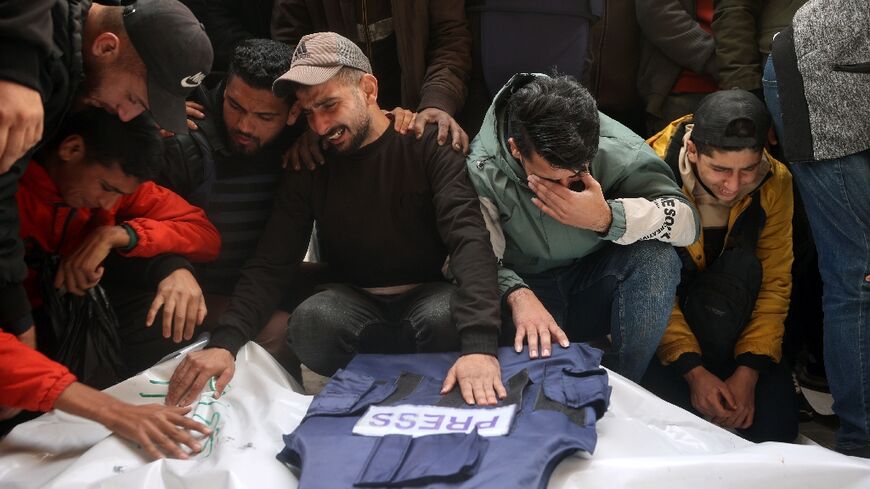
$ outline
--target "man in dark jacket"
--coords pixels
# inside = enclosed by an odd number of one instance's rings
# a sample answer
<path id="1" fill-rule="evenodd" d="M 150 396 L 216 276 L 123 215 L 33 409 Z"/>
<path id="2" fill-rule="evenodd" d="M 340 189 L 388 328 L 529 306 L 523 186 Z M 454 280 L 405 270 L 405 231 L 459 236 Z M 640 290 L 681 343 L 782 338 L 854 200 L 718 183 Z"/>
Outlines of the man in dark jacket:
<path id="1" fill-rule="evenodd" d="M 438 123 L 438 144 L 450 143 L 455 150 L 467 152 L 469 143 L 467 135 L 454 119 L 464 105 L 471 68 L 471 38 L 466 19 L 464 0 L 365 0 L 361 2 L 346 2 L 335 0 L 276 0 L 272 21 L 272 38 L 295 46 L 304 35 L 327 31 L 335 32 L 357 43 L 371 62 L 374 74 L 379 81 L 379 105 L 388 109 L 403 107 L 417 111 L 414 129 L 420 139 L 427 123 Z M 317 137 L 311 134 L 299 142 L 310 148 L 293 156 L 309 165 L 323 162 L 321 155 L 306 156 L 317 146 L 309 143 Z"/>
<path id="2" fill-rule="evenodd" d="M 246 263 L 227 312 L 222 316 L 206 350 L 188 355 L 173 374 L 167 398 L 169 405 L 191 401 L 211 376 L 218 376 L 216 392 L 221 392 L 234 373 L 234 353 L 257 332 L 288 286 L 298 279 L 298 267 L 305 254 L 314 220 L 326 246 L 330 266 L 343 282 L 330 284 L 296 308 L 289 325 L 290 346 L 307 366 L 319 374 L 330 375 L 346 364 L 357 351 L 388 353 L 461 350 L 462 355 L 447 375 L 443 393 L 458 384 L 467 403 L 492 404 L 505 394 L 495 353 L 500 322 L 495 261 L 474 190 L 466 174 L 463 155 L 437 144 L 435 128 L 428 127 L 422 139 L 398 133 L 377 104 L 378 83 L 364 54 L 353 42 L 332 32 L 306 36 L 297 45 L 290 70 L 273 87 L 280 96 L 294 90 L 310 126 L 328 145 L 328 164 L 310 172 L 288 172 L 276 196 L 275 207 L 253 258 Z M 444 281 L 442 269 L 449 253 L 449 267 L 459 286 Z"/>
<path id="3" fill-rule="evenodd" d="M 21 284 L 26 274 L 23 258 L 23 247 L 18 235 L 18 213 L 15 201 L 17 182 L 25 170 L 30 155 L 40 140 L 50 139 L 68 112 L 84 105 L 101 107 L 127 121 L 149 109 L 159 124 L 170 130 L 183 131 L 185 127 L 184 97 L 200 82 L 211 65 L 212 51 L 205 34 L 190 12 L 174 0 L 141 0 L 126 8 L 92 3 L 88 0 L 33 1 L 4 2 L 4 14 L 12 14 L 0 21 L 4 35 L 0 48 L 4 60 L 0 69 L 0 326 L 7 332 L 22 335 L 32 344 L 32 320 L 26 294 Z"/>
<path id="4" fill-rule="evenodd" d="M 706 94 L 717 90 L 718 67 L 712 30 L 714 0 L 635 0 L 637 20 L 642 33 L 641 53 L 637 76 L 638 90 L 646 105 L 648 135 L 655 134 L 676 119 L 694 110 Z M 728 32 L 719 32 L 724 37 L 728 37 Z"/>
<path id="5" fill-rule="evenodd" d="M 284 43 L 263 39 L 249 39 L 236 47 L 227 78 L 210 90 L 199 86 L 191 99 L 202 106 L 203 118 L 197 120 L 198 130 L 165 139 L 165 167 L 157 182 L 175 191 L 203 209 L 219 230 L 223 242 L 220 255 L 216 261 L 196 265 L 196 272 L 202 284 L 210 314 L 206 327 L 212 327 L 225 309 L 247 259 L 253 256 L 273 205 L 274 194 L 282 172 L 282 156 L 298 132 L 287 124 L 295 122 L 296 116 L 287 97 L 278 97 L 271 92 L 272 83 L 291 67 L 292 49 Z M 257 340 L 289 371 L 299 378 L 299 364 L 287 347 L 285 329 L 294 300 L 288 298 L 282 303 Z"/>

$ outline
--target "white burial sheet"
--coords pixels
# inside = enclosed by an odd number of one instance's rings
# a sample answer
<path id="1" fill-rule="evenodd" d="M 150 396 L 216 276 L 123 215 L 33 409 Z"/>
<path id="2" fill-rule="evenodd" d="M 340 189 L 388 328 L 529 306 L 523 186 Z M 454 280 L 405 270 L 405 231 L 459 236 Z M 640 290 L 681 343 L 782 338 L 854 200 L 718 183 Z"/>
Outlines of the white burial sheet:
<path id="1" fill-rule="evenodd" d="M 194 411 L 195 418 L 209 424 L 215 433 L 205 443 L 203 452 L 187 461 L 171 460 L 148 461 L 140 450 L 93 422 L 55 411 L 17 427 L 0 444 L 0 488 L 98 488 L 291 489 L 297 487 L 297 478 L 274 457 L 283 446 L 281 435 L 293 431 L 304 415 L 312 397 L 298 394 L 298 385 L 258 346 L 250 342 L 238 355 L 236 374 L 225 396 L 215 402 L 207 388 Z M 555 469 L 549 484 L 550 489 L 633 488 L 657 489 L 696 488 L 781 489 L 811 488 L 870 489 L 870 461 L 843 456 L 818 446 L 773 443 L 753 444 L 661 400 L 626 379 L 610 372 L 613 389 L 610 409 L 598 423 L 599 442 L 594 455 L 580 454 L 568 458 Z M 161 402 L 178 359 L 161 364 L 112 388 L 108 392 L 131 403 Z"/>

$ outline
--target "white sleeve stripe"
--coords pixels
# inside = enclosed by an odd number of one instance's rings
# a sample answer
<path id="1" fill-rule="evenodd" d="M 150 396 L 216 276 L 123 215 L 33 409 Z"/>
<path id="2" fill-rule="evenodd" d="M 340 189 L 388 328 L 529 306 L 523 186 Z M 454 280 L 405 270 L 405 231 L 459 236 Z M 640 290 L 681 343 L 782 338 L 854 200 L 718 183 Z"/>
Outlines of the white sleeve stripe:
<path id="1" fill-rule="evenodd" d="M 632 198 L 618 199 L 623 205 L 625 217 L 625 232 L 619 239 L 615 240 L 616 243 L 625 245 L 641 240 L 657 240 L 673 244 L 675 246 L 687 246 L 697 240 L 697 230 L 695 214 L 691 206 L 679 199 L 672 197 L 662 197 L 651 201 L 643 198 Z"/>
<path id="2" fill-rule="evenodd" d="M 481 210 L 487 229 L 489 232 L 494 254 L 499 261 L 503 260 L 506 245 L 503 231 L 501 227 L 498 209 L 491 199 L 484 197 L 479 197 Z"/>

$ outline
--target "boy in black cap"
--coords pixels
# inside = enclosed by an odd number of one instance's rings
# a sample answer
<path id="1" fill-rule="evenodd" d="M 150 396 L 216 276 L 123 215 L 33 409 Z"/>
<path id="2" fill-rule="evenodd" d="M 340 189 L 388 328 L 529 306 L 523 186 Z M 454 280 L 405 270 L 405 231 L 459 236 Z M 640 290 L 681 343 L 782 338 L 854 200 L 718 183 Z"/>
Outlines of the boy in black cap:
<path id="1" fill-rule="evenodd" d="M 782 360 L 782 341 L 791 288 L 793 195 L 791 173 L 764 149 L 771 120 L 762 102 L 745 90 L 726 90 L 707 95 L 695 113 L 677 120 L 647 141 L 673 169 L 687 197 L 692 200 L 700 212 L 703 234 L 697 242 L 679 250 L 683 264 L 683 275 L 676 302 L 657 354 L 664 367 L 653 361 L 645 379 L 646 386 L 669 401 L 693 411 L 723 427 L 736 429 L 752 441 L 793 441 L 797 434 L 796 400 L 788 366 Z"/>
<path id="2" fill-rule="evenodd" d="M 17 335 L 29 344 L 34 344 L 31 310 L 21 283 L 26 275 L 22 244 L 19 238 L 15 194 L 19 177 L 23 174 L 28 160 L 41 141 L 51 139 L 67 113 L 87 105 L 101 107 L 127 122 L 149 109 L 160 126 L 177 133 L 185 130 L 185 97 L 204 77 L 210 68 L 213 56 L 210 43 L 202 27 L 188 9 L 175 0 L 140 0 L 126 7 L 104 5 L 86 0 L 55 0 L 51 2 L 10 2 L 4 5 L 4 17 L 0 23 L 4 34 L 0 46 L 3 61 L 0 65 L 0 146 L 0 328 Z M 4 103 L 10 99 L 29 101 L 24 104 Z M 48 35 L 34 36 L 34 30 L 48 31 Z M 23 109 L 38 116 L 19 116 Z"/>

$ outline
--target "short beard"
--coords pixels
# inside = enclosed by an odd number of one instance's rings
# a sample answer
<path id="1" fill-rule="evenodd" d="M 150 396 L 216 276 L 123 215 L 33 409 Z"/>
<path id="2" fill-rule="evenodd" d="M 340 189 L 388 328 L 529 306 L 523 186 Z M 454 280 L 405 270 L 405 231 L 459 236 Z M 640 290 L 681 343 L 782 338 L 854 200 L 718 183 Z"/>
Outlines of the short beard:
<path id="1" fill-rule="evenodd" d="M 346 150 L 340 151 L 343 153 L 349 153 L 357 150 L 362 146 L 369 134 L 371 123 L 371 117 L 366 113 L 365 118 L 361 122 L 350 141 Z"/>
<path id="2" fill-rule="evenodd" d="M 361 96 L 357 95 L 356 106 L 360 116 L 354 125 L 353 136 L 349 142 L 347 149 L 337 150 L 341 153 L 348 153 L 353 152 L 361 148 L 363 144 L 369 135 L 371 130 L 371 125 L 372 117 L 368 112 L 365 104 Z"/>
<path id="3" fill-rule="evenodd" d="M 258 144 L 250 149 L 250 151 L 246 150 L 238 145 L 232 137 L 232 134 L 227 138 L 230 146 L 230 153 L 237 157 L 253 157 L 259 154 L 263 150 L 263 145 Z"/>

